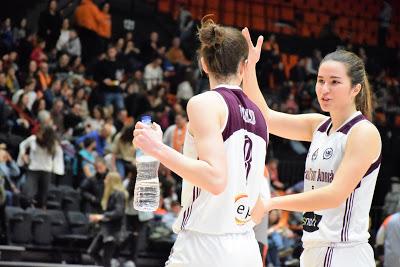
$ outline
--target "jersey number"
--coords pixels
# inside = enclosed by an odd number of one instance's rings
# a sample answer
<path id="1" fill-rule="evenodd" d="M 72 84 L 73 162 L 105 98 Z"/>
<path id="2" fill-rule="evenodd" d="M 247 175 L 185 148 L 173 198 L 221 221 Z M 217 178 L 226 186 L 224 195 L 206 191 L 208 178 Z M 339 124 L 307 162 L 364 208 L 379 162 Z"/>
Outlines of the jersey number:
<path id="1" fill-rule="evenodd" d="M 246 173 L 246 181 L 247 181 L 251 166 L 252 158 L 252 148 L 253 144 L 251 139 L 246 135 L 245 136 L 244 145 L 243 149 L 244 153 L 244 158 Z"/>

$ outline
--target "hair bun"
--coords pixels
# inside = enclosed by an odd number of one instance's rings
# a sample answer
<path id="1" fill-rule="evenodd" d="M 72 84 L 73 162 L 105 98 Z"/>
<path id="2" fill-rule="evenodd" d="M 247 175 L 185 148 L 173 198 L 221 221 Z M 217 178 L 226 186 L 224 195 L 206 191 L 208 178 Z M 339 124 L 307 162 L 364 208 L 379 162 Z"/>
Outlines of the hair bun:
<path id="1" fill-rule="evenodd" d="M 222 27 L 214 23 L 214 21 L 210 19 L 206 19 L 208 20 L 202 22 L 202 26 L 199 30 L 199 39 L 202 44 L 208 49 L 212 48 L 216 49 L 222 44 L 223 40 L 223 36 L 224 36 Z"/>

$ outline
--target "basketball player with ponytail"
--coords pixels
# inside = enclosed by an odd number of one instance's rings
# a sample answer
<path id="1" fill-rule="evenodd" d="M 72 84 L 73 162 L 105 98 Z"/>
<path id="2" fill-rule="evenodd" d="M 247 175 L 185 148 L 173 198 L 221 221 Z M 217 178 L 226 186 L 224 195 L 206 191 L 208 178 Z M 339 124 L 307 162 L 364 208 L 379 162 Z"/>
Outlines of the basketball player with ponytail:
<path id="1" fill-rule="evenodd" d="M 240 87 L 243 78 L 245 62 L 249 49 L 246 40 L 237 29 L 219 26 L 210 20 L 203 21 L 198 36 L 201 44 L 199 55 L 201 67 L 208 76 L 211 90 L 195 96 L 188 101 L 187 110 L 189 121 L 182 154 L 162 143 L 161 138 L 162 134 L 160 128 L 155 124 L 151 127 L 138 122 L 134 132 L 134 144 L 148 154 L 158 159 L 164 165 L 183 178 L 182 195 L 182 210 L 172 229 L 179 234 L 165 266 L 172 267 L 204 267 L 208 266 L 223 267 L 261 267 L 262 263 L 257 242 L 253 230 L 254 223 L 250 215 L 258 199 L 265 182 L 263 174 L 268 137 L 267 126 L 261 112 L 253 102 L 249 100 Z"/>
<path id="2" fill-rule="evenodd" d="M 275 209 L 304 212 L 303 219 L 303 242 L 304 250 L 300 259 L 302 267 L 340 267 L 344 266 L 361 267 L 370 267 L 375 266 L 373 251 L 368 242 L 369 236 L 368 229 L 370 209 L 381 160 L 381 139 L 377 128 L 370 122 L 372 109 L 371 91 L 363 62 L 356 54 L 340 49 L 325 56 L 319 66 L 316 87 L 316 93 L 321 109 L 330 115 L 314 114 L 305 114 L 293 115 L 274 111 L 268 107 L 259 89 L 255 72 L 255 65 L 259 59 L 262 42 L 262 36 L 258 39 L 256 47 L 253 46 L 247 27 L 242 32 L 249 44 L 249 57 L 245 68 L 244 83 L 244 91 L 257 105 L 262 111 L 272 134 L 288 139 L 311 142 L 306 161 L 304 177 L 304 193 L 278 197 L 266 201 L 260 200 L 252 215 L 254 220 L 258 220 L 269 211 Z"/>

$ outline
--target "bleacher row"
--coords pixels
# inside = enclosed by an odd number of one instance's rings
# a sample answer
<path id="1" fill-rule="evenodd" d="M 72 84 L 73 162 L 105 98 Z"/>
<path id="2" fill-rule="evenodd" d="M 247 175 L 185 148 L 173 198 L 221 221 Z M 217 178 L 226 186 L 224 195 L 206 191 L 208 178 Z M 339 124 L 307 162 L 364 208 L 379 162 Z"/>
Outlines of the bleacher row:
<path id="1" fill-rule="evenodd" d="M 336 25 L 334 29 L 337 35 L 343 38 L 349 39 L 354 44 L 360 44 L 373 46 L 377 45 L 377 39 L 379 23 L 378 18 L 381 6 L 380 1 L 360 1 L 354 0 L 346 1 L 334 0 L 330 1 L 316 0 L 286 0 L 282 1 L 278 0 L 158 0 L 158 7 L 161 12 L 175 14 L 178 12 L 180 3 L 186 4 L 188 9 L 193 15 L 195 19 L 200 19 L 206 14 L 213 14 L 216 21 L 221 24 L 239 27 L 247 26 L 255 30 L 290 35 L 296 35 L 304 37 L 319 37 L 322 27 L 329 22 L 330 17 L 337 17 Z M 400 46 L 400 15 L 395 13 L 388 31 L 387 46 L 392 48 Z"/>
<path id="2" fill-rule="evenodd" d="M 84 252 L 90 243 L 92 235 L 90 231 L 88 215 L 80 212 L 80 192 L 67 185 L 61 185 L 57 187 L 53 185 L 49 190 L 47 206 L 47 210 L 33 208 L 23 209 L 19 207 L 10 206 L 6 207 L 6 214 L 8 229 L 8 240 L 10 245 L 18 245 L 23 246 L 28 249 L 41 249 L 55 251 L 59 250 L 75 252 Z"/>

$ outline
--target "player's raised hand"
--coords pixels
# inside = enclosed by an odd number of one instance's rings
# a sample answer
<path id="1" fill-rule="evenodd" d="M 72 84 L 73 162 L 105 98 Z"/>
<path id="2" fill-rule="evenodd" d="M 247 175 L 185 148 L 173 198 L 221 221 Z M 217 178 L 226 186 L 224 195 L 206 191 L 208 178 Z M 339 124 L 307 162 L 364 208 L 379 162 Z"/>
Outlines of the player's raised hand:
<path id="1" fill-rule="evenodd" d="M 242 28 L 242 34 L 245 38 L 248 44 L 249 50 L 247 62 L 247 64 L 254 64 L 254 65 L 259 61 L 261 52 L 262 45 L 264 37 L 261 35 L 258 37 L 257 42 L 255 47 L 252 42 L 249 31 L 247 27 L 246 26 L 243 30 Z"/>

